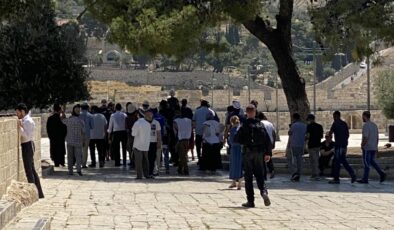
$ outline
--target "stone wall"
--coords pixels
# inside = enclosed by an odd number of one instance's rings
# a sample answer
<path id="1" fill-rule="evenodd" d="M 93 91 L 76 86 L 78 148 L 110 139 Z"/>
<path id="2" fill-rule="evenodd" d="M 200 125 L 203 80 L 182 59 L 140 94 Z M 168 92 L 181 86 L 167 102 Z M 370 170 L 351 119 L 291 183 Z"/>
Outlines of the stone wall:
<path id="1" fill-rule="evenodd" d="M 11 180 L 26 181 L 21 152 L 17 126 L 17 119 L 14 117 L 7 117 L 3 118 L 0 118 L 0 197 L 5 194 L 7 187 L 11 184 Z M 34 140 L 36 149 L 34 157 L 35 161 L 35 165 L 37 172 L 41 175 L 41 118 L 33 118 L 36 124 L 35 141 Z"/>

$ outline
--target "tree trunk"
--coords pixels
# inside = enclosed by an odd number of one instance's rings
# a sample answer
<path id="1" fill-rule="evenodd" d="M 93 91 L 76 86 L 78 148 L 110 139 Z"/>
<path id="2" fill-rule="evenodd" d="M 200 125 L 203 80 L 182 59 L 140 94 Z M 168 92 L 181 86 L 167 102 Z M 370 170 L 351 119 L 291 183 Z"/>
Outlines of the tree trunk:
<path id="1" fill-rule="evenodd" d="M 288 107 L 291 114 L 298 113 L 300 114 L 304 121 L 310 112 L 310 107 L 305 88 L 305 81 L 300 75 L 295 61 L 292 55 L 292 51 L 285 47 L 289 47 L 289 44 L 283 44 L 280 39 L 273 39 L 272 43 L 267 44 L 268 47 L 277 65 L 278 71 L 279 76 L 282 82 L 283 90 L 285 94 L 287 101 Z"/>
<path id="2" fill-rule="evenodd" d="M 247 30 L 248 30 L 267 46 L 271 53 L 277 65 L 279 76 L 282 82 L 284 92 L 286 97 L 289 110 L 291 115 L 295 113 L 299 113 L 304 121 L 310 111 L 310 107 L 305 88 L 305 80 L 300 76 L 299 71 L 293 56 L 291 34 L 291 22 L 293 6 L 293 0 L 280 0 L 280 9 L 279 13 L 276 17 L 277 23 L 277 28 L 270 27 L 262 18 L 258 16 L 253 20 L 247 21 L 243 23 Z"/>

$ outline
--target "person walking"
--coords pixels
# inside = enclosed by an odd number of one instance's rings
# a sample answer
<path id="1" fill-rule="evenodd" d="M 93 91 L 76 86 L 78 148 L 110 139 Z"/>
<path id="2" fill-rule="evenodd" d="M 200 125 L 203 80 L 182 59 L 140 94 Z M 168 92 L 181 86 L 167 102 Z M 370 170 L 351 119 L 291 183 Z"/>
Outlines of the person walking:
<path id="1" fill-rule="evenodd" d="M 170 174 L 170 166 L 169 147 L 169 136 L 171 131 L 172 133 L 171 127 L 173 126 L 168 122 L 171 121 L 171 112 L 169 108 L 168 103 L 165 99 L 160 102 L 159 109 L 159 113 L 163 118 L 164 116 L 165 123 L 165 127 L 163 131 L 162 142 L 162 151 L 164 156 L 163 161 L 164 159 L 164 163 L 166 174 Z"/>
<path id="2" fill-rule="evenodd" d="M 302 157 L 304 153 L 305 138 L 306 132 L 306 125 L 301 121 L 301 117 L 298 113 L 294 113 L 292 117 L 293 117 L 293 124 L 291 124 L 289 132 L 290 145 L 291 153 L 291 170 L 292 174 L 291 181 L 295 182 L 299 182 L 301 176 L 302 162 L 303 161 Z"/>
<path id="3" fill-rule="evenodd" d="M 192 122 L 190 118 L 187 116 L 191 114 L 180 113 L 182 112 L 177 110 L 175 114 L 179 116 L 174 119 L 174 123 L 173 125 L 174 129 L 174 133 L 176 134 L 177 139 L 176 150 L 178 154 L 179 158 L 178 173 L 180 175 L 189 175 L 189 170 L 187 162 L 188 161 L 188 157 L 189 143 L 192 131 Z"/>
<path id="4" fill-rule="evenodd" d="M 148 153 L 150 145 L 151 135 L 151 124 L 144 117 L 140 117 L 134 124 L 132 128 L 132 136 L 134 137 L 133 146 L 133 152 L 135 160 L 136 179 L 141 180 L 143 175 L 145 178 L 149 178 L 149 166 Z M 150 112 L 148 111 L 143 111 L 144 115 Z"/>
<path id="5" fill-rule="evenodd" d="M 375 159 L 378 149 L 379 135 L 379 131 L 377 125 L 371 121 L 371 115 L 369 111 L 364 111 L 362 117 L 364 123 L 362 131 L 362 139 L 361 148 L 363 152 L 363 156 L 364 172 L 362 179 L 357 181 L 359 183 L 368 184 L 369 174 L 370 168 L 371 166 L 377 171 L 380 176 L 380 184 L 386 180 L 386 173 L 382 171 L 378 164 L 376 163 Z"/>
<path id="6" fill-rule="evenodd" d="M 270 122 L 269 122 L 267 118 L 263 112 L 259 112 L 256 119 L 260 120 L 263 123 L 266 130 L 269 136 L 271 143 L 271 148 L 272 150 L 275 149 L 276 139 L 277 134 L 276 133 L 274 125 Z M 272 158 L 272 156 L 269 161 L 267 163 L 268 172 L 270 173 L 270 179 L 272 179 L 275 177 L 274 166 Z M 257 101 L 251 101 L 255 103 L 250 103 L 256 106 L 258 105 Z"/>
<path id="7" fill-rule="evenodd" d="M 212 173 L 216 172 L 216 170 L 222 168 L 222 164 L 220 151 L 223 146 L 223 140 L 224 126 L 218 122 L 215 118 L 214 112 L 207 113 L 206 121 L 202 124 L 204 125 L 202 138 L 203 140 L 203 144 L 202 155 L 201 159 L 202 161 L 200 165 L 200 170 L 208 170 Z"/>
<path id="8" fill-rule="evenodd" d="M 234 140 L 235 136 L 237 132 L 240 127 L 240 119 L 236 116 L 234 116 L 230 118 L 231 125 L 229 138 L 228 139 L 228 143 L 231 147 L 230 151 L 230 164 L 229 177 L 232 181 L 231 186 L 230 184 L 229 188 L 234 188 L 236 187 L 239 191 L 241 188 L 243 174 L 242 171 L 242 160 L 241 145 Z"/>
<path id="9" fill-rule="evenodd" d="M 102 106 L 100 107 L 101 111 L 101 112 L 105 117 L 107 121 L 108 125 L 109 124 L 111 115 L 114 113 L 114 106 L 112 102 L 109 102 L 107 106 L 106 101 L 104 98 L 102 101 Z M 108 161 L 113 158 L 112 155 L 111 143 L 111 139 L 108 137 L 110 136 L 108 132 L 106 132 L 105 141 L 105 147 L 106 151 L 105 155 L 106 161 Z"/>
<path id="10" fill-rule="evenodd" d="M 40 199 L 44 198 L 44 196 L 39 177 L 36 171 L 34 163 L 34 157 L 35 147 L 34 143 L 35 127 L 35 123 L 30 114 L 29 110 L 25 104 L 21 103 L 16 106 L 15 110 L 18 121 L 18 127 L 20 138 L 22 154 L 23 165 L 24 167 L 25 173 L 28 183 L 32 183 L 36 186 L 38 193 Z"/>
<path id="11" fill-rule="evenodd" d="M 85 125 L 82 119 L 79 118 L 80 114 L 80 110 L 81 108 L 79 104 L 78 104 L 73 107 L 72 114 L 70 118 L 66 118 L 66 117 L 63 111 L 62 117 L 62 121 L 67 127 L 67 134 L 66 138 L 67 146 L 67 153 L 68 171 L 68 175 L 73 175 L 73 170 L 74 160 L 75 158 L 75 164 L 78 174 L 82 177 L 82 150 L 84 142 L 85 134 Z"/>
<path id="12" fill-rule="evenodd" d="M 91 113 L 88 112 L 89 108 L 89 106 L 87 103 L 83 103 L 81 106 L 81 112 L 79 118 L 84 121 L 85 127 L 84 137 L 83 142 L 82 164 L 82 168 L 87 168 L 87 164 L 88 152 L 90 140 L 90 132 L 94 127 L 93 117 L 92 117 Z"/>
<path id="13" fill-rule="evenodd" d="M 157 150 L 161 148 L 162 144 L 161 135 L 161 126 L 159 122 L 153 118 L 153 113 L 151 109 L 147 109 L 144 114 L 145 116 L 145 120 L 150 123 L 151 127 L 150 136 L 150 144 L 148 152 L 149 168 L 149 178 L 154 179 L 153 172 L 155 167 L 155 163 L 157 155 Z"/>
<path id="14" fill-rule="evenodd" d="M 253 176 L 255 176 L 258 188 L 266 206 L 270 206 L 271 202 L 268 195 L 268 191 L 265 182 L 266 171 L 265 162 L 269 161 L 272 155 L 271 145 L 269 136 L 265 128 L 263 123 L 256 119 L 256 109 L 254 105 L 251 104 L 247 106 L 246 111 L 247 119 L 241 126 L 235 136 L 235 141 L 243 146 L 243 159 L 245 187 L 245 191 L 247 196 L 247 202 L 241 205 L 246 208 L 251 208 L 255 207 L 255 201 L 253 185 Z"/>
<path id="15" fill-rule="evenodd" d="M 332 136 L 328 131 L 325 136 L 325 141 L 322 142 L 321 145 L 320 149 L 319 166 L 320 173 L 319 176 L 324 176 L 324 170 L 329 167 L 332 157 L 333 159 L 335 148 L 335 142 L 332 141 Z M 332 168 L 334 167 L 331 167 L 331 174 L 330 174 L 332 177 Z"/>
<path id="16" fill-rule="evenodd" d="M 54 104 L 53 109 L 54 111 L 52 115 L 48 118 L 46 126 L 48 137 L 50 141 L 50 157 L 54 163 L 55 167 L 65 166 L 65 154 L 66 156 L 65 140 L 67 133 L 67 128 L 65 124 L 61 120 L 60 115 L 62 110 L 59 104 Z"/>
<path id="17" fill-rule="evenodd" d="M 122 145 L 122 149 L 123 167 L 126 167 L 127 159 L 127 151 L 126 153 L 127 143 L 126 120 L 127 115 L 120 110 L 122 110 L 122 106 L 118 103 L 115 107 L 116 111 L 115 113 L 111 115 L 108 130 L 109 139 L 113 141 L 111 143 L 113 159 L 115 160 L 115 165 L 116 167 L 121 166 L 120 159 L 120 144 Z"/>
<path id="18" fill-rule="evenodd" d="M 349 129 L 347 123 L 341 119 L 341 114 L 339 111 L 335 111 L 333 114 L 334 121 L 331 127 L 330 132 L 331 135 L 334 134 L 335 140 L 334 167 L 333 165 L 333 180 L 328 181 L 331 184 L 339 184 L 340 182 L 339 175 L 340 177 L 340 168 L 342 164 L 347 171 L 351 177 L 351 183 L 354 183 L 356 180 L 356 176 L 353 169 L 349 164 L 346 158 L 347 149 L 349 136 Z"/>
<path id="19" fill-rule="evenodd" d="M 100 113 L 100 109 L 96 106 L 92 106 L 91 110 L 93 119 L 94 127 L 90 132 L 90 141 L 89 145 L 90 151 L 91 163 L 88 167 L 96 167 L 96 160 L 95 149 L 97 149 L 98 154 L 99 166 L 100 168 L 104 167 L 105 161 L 105 138 L 107 126 L 107 121 L 104 115 Z"/>
<path id="20" fill-rule="evenodd" d="M 138 119 L 138 112 L 136 106 L 132 104 L 134 103 L 128 102 L 126 105 L 126 114 L 127 116 L 125 122 L 126 122 L 127 140 L 127 150 L 129 153 L 129 161 L 130 159 L 129 166 L 131 167 L 135 167 L 134 161 L 133 148 L 133 144 L 134 138 L 132 135 L 132 128 L 134 124 Z"/>
<path id="21" fill-rule="evenodd" d="M 192 122 L 193 117 L 193 113 L 192 109 L 187 106 L 188 102 L 187 99 L 182 99 L 181 104 L 181 114 L 185 114 L 183 116 L 190 119 Z M 192 127 L 191 133 L 191 137 L 190 137 L 188 149 L 191 151 L 192 159 L 193 162 L 195 159 L 194 153 L 195 137 L 194 132 Z"/>
<path id="22" fill-rule="evenodd" d="M 320 154 L 321 140 L 323 137 L 324 131 L 322 125 L 319 124 L 315 122 L 315 117 L 312 113 L 307 116 L 307 124 L 308 122 L 307 129 L 306 138 L 308 142 L 308 149 L 310 164 L 312 174 L 310 179 L 313 180 L 320 180 L 319 173 L 319 160 Z"/>
<path id="23" fill-rule="evenodd" d="M 195 143 L 198 161 L 197 163 L 198 165 L 202 162 L 200 162 L 202 154 L 201 150 L 202 148 L 203 135 L 204 123 L 207 119 L 207 115 L 211 113 L 211 115 L 213 111 L 209 109 L 209 106 L 207 101 L 203 100 L 201 100 L 201 105 L 196 110 L 193 116 L 193 126 L 195 129 L 196 138 L 195 139 Z"/>

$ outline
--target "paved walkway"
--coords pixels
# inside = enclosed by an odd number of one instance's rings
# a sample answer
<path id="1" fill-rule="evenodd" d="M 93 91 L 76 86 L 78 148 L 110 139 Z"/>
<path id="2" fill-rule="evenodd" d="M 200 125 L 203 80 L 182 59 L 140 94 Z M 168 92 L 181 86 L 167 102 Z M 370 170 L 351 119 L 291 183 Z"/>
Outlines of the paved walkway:
<path id="1" fill-rule="evenodd" d="M 273 204 L 269 207 L 264 207 L 262 199 L 256 198 L 256 209 L 246 209 L 240 208 L 240 204 L 245 201 L 244 190 L 240 191 L 227 189 L 229 184 L 226 173 L 219 173 L 215 175 L 207 175 L 197 171 L 194 165 L 190 177 L 166 176 L 161 176 L 154 180 L 148 180 L 136 181 L 134 172 L 124 168 L 87 169 L 83 177 L 76 176 L 67 176 L 65 169 L 58 170 L 54 175 L 42 180 L 46 198 L 25 209 L 18 215 L 18 219 L 32 217 L 45 217 L 52 218 L 52 229 L 186 229 L 376 229 L 394 229 L 394 182 L 388 182 L 382 185 L 372 181 L 370 185 L 351 184 L 347 179 L 340 185 L 328 185 L 327 181 L 313 182 L 305 180 L 297 184 L 289 182 L 288 177 L 278 177 L 268 182 L 270 195 Z"/>

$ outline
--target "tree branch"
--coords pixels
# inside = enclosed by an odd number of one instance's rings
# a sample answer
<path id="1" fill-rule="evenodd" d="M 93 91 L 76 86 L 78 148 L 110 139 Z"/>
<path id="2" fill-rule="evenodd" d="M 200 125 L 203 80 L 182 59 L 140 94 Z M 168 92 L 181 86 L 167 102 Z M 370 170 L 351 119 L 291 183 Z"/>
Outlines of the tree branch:
<path id="1" fill-rule="evenodd" d="M 294 1 L 295 0 L 280 0 L 279 14 L 277 16 L 276 14 L 277 26 L 278 31 L 282 34 L 284 39 L 291 39 L 291 22 L 293 13 Z"/>
<path id="2" fill-rule="evenodd" d="M 78 23 L 81 23 L 81 20 L 83 16 L 88 10 L 88 8 L 92 7 L 93 6 L 98 2 L 96 1 L 93 2 L 89 5 L 78 15 L 76 19 Z"/>
<path id="3" fill-rule="evenodd" d="M 254 35 L 261 41 L 266 44 L 270 42 L 269 41 L 274 31 L 272 28 L 268 27 L 266 23 L 264 21 L 260 16 L 255 16 L 257 17 L 253 20 L 250 20 L 243 23 L 243 24 L 248 31 Z"/>

